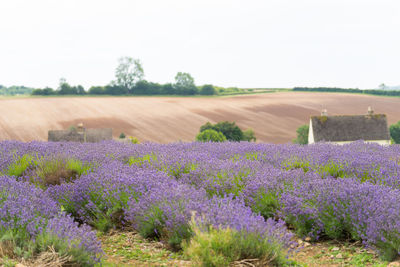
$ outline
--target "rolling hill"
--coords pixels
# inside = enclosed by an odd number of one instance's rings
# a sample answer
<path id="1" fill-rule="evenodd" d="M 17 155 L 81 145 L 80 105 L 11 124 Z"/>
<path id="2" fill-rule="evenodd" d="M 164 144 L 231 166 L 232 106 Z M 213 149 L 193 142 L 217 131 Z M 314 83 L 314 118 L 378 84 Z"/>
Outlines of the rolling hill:
<path id="1" fill-rule="evenodd" d="M 52 129 L 64 129 L 81 122 L 88 128 L 97 127 L 113 127 L 113 135 L 117 138 L 122 131 L 127 135 L 136 136 L 141 142 L 148 141 L 163 143 L 178 141 L 193 141 L 201 125 L 208 121 L 215 122 L 226 120 L 235 121 L 242 129 L 253 128 L 259 142 L 284 143 L 289 142 L 296 136 L 296 130 L 299 126 L 308 122 L 311 115 L 319 115 L 322 109 L 327 109 L 329 115 L 348 114 L 365 114 L 368 106 L 372 106 L 376 113 L 384 113 L 388 115 L 389 125 L 400 120 L 400 98 L 383 97 L 353 94 L 293 92 L 283 92 L 254 95 L 249 95 L 229 97 L 91 97 L 54 97 L 0 98 L 0 140 L 18 140 L 22 141 L 41 140 L 47 140 L 47 130 Z"/>

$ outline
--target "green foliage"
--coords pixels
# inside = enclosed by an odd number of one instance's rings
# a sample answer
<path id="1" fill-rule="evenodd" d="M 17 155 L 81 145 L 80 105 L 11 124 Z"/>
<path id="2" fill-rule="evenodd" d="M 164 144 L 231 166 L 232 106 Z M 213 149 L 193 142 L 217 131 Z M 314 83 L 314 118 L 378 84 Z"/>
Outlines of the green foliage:
<path id="1" fill-rule="evenodd" d="M 196 263 L 201 266 L 213 267 L 230 266 L 233 262 L 248 259 L 259 259 L 262 266 L 282 266 L 288 262 L 281 245 L 277 242 L 272 242 L 266 238 L 262 238 L 256 234 L 241 232 L 228 228 L 224 229 L 217 229 L 210 227 L 205 232 L 204 227 L 200 227 L 192 220 L 190 225 L 194 234 L 191 240 L 183 243 L 184 253 L 192 259 Z"/>
<path id="2" fill-rule="evenodd" d="M 278 198 L 276 193 L 272 192 L 261 192 L 256 196 L 255 200 L 255 204 L 251 207 L 254 212 L 256 213 L 260 213 L 265 219 L 273 217 L 276 213 L 276 212 L 279 208 L 279 203 Z"/>
<path id="3" fill-rule="evenodd" d="M 203 95 L 213 95 L 217 94 L 217 92 L 215 88 L 213 87 L 215 86 L 209 85 L 203 85 L 200 89 L 200 94 Z"/>
<path id="4" fill-rule="evenodd" d="M 35 89 L 23 86 L 13 86 L 7 87 L 0 85 L 0 95 L 12 95 L 10 96 L 18 95 L 22 95 L 31 94 L 34 90 Z"/>
<path id="5" fill-rule="evenodd" d="M 288 159 L 282 162 L 282 167 L 287 170 L 296 169 L 297 169 L 301 168 L 305 173 L 309 171 L 312 167 L 310 162 L 306 160 L 298 159 L 297 157 L 293 157 L 295 158 Z"/>
<path id="6" fill-rule="evenodd" d="M 82 95 L 86 94 L 85 90 L 84 89 L 81 85 L 76 86 L 72 86 L 68 84 L 64 78 L 61 78 L 60 81 L 59 87 L 57 93 L 57 94 L 62 95 Z"/>
<path id="7" fill-rule="evenodd" d="M 174 165 L 165 165 L 159 169 L 165 172 L 169 175 L 174 177 L 177 179 L 181 178 L 182 174 L 186 174 L 191 172 L 197 169 L 197 164 L 191 163 L 185 164 L 187 165 L 182 165 L 179 163 L 178 163 Z"/>
<path id="8" fill-rule="evenodd" d="M 331 92 L 352 93 L 369 94 L 373 95 L 394 96 L 400 96 L 400 90 L 371 90 L 369 89 L 365 90 L 350 88 L 340 88 L 320 87 L 313 88 L 307 87 L 295 87 L 291 90 L 295 91 L 299 91 L 320 92 Z"/>
<path id="9" fill-rule="evenodd" d="M 40 179 L 36 181 L 30 181 L 45 189 L 48 185 L 52 185 L 70 182 L 82 175 L 86 174 L 94 167 L 90 164 L 85 164 L 79 160 L 73 159 L 65 159 L 59 158 L 49 159 L 41 158 L 34 161 L 33 167 L 36 174 Z"/>
<path id="10" fill-rule="evenodd" d="M 227 140 L 232 141 L 239 141 L 244 140 L 244 136 L 242 130 L 233 122 L 223 121 L 213 125 L 209 122 L 208 122 L 200 127 L 200 133 L 206 130 L 211 129 L 221 133 L 225 136 Z"/>
<path id="11" fill-rule="evenodd" d="M 126 191 L 121 191 L 116 189 L 116 191 L 111 194 L 105 194 L 101 191 L 91 190 L 89 194 L 90 203 L 95 204 L 89 206 L 89 208 L 85 206 L 86 212 L 90 216 L 91 220 L 90 224 L 98 230 L 102 232 L 106 232 L 113 228 L 119 228 L 123 223 L 124 211 L 128 206 L 128 202 L 130 198 L 134 199 L 138 196 L 134 194 L 129 195 Z M 107 205 L 104 203 L 110 203 Z"/>
<path id="12" fill-rule="evenodd" d="M 215 124 L 210 124 L 212 123 L 208 122 L 200 127 L 200 134 L 205 131 L 208 130 L 213 130 L 217 132 L 221 132 L 226 138 L 227 140 L 232 141 L 256 141 L 256 137 L 255 136 L 254 131 L 255 130 L 249 129 L 243 132 L 234 122 L 222 121 L 224 122 L 219 122 Z"/>
<path id="13" fill-rule="evenodd" d="M 122 131 L 121 134 L 119 136 L 120 139 L 124 139 L 126 136 Z"/>
<path id="14" fill-rule="evenodd" d="M 223 133 L 220 132 L 212 129 L 208 129 L 199 133 L 196 137 L 196 141 L 205 142 L 210 142 L 208 141 L 215 142 L 223 142 L 227 140 Z"/>
<path id="15" fill-rule="evenodd" d="M 243 132 L 243 140 L 250 142 L 253 141 L 255 142 L 256 140 L 255 134 L 253 129 L 248 129 L 244 131 Z"/>
<path id="16" fill-rule="evenodd" d="M 69 170 L 75 173 L 79 176 L 88 174 L 88 172 L 90 172 L 94 166 L 91 164 L 84 164 L 82 161 L 74 159 L 68 159 L 66 162 L 65 166 L 67 170 Z"/>
<path id="17" fill-rule="evenodd" d="M 383 236 L 382 240 L 386 239 L 385 243 L 384 241 L 379 242 L 375 245 L 379 252 L 379 256 L 382 260 L 387 261 L 392 261 L 398 258 L 399 254 L 398 252 L 400 248 L 400 240 L 395 236 L 399 233 L 396 232 L 392 234 L 384 233 Z"/>
<path id="18" fill-rule="evenodd" d="M 51 88 L 47 87 L 43 89 L 37 89 L 33 90 L 31 94 L 34 95 L 56 95 L 54 94 L 58 93 Z"/>
<path id="19" fill-rule="evenodd" d="M 132 90 L 132 89 L 138 81 L 139 81 L 143 80 L 144 74 L 143 68 L 141 64 L 140 60 L 129 57 L 123 57 L 119 59 L 119 63 L 116 69 L 115 74 L 116 80 L 114 84 L 120 87 L 126 88 L 128 90 Z"/>
<path id="20" fill-rule="evenodd" d="M 58 158 L 48 159 L 35 157 L 29 154 L 26 154 L 19 157 L 14 155 L 14 160 L 3 173 L 10 176 L 20 177 L 28 170 L 34 171 L 36 176 L 40 179 L 38 180 L 31 180 L 31 182 L 43 188 L 50 184 L 59 184 L 63 182 L 68 182 L 76 178 L 91 171 L 94 166 L 91 164 L 84 164 L 82 161 L 74 159 L 66 159 Z"/>
<path id="21" fill-rule="evenodd" d="M 106 94 L 105 88 L 102 86 L 92 86 L 91 88 L 90 86 L 88 93 L 92 95 L 101 95 Z"/>
<path id="22" fill-rule="evenodd" d="M 178 72 L 175 77 L 175 82 L 174 87 L 184 95 L 194 95 L 198 93 L 198 89 L 197 88 L 195 85 L 193 77 L 188 73 Z"/>
<path id="23" fill-rule="evenodd" d="M 390 131 L 390 135 L 393 140 L 396 144 L 400 144 L 400 121 L 397 122 L 397 123 L 390 125 L 389 130 Z"/>
<path id="24" fill-rule="evenodd" d="M 19 157 L 15 155 L 13 155 L 14 161 L 12 164 L 10 164 L 4 173 L 9 176 L 13 176 L 20 177 L 31 165 L 34 160 L 34 158 L 32 155 L 26 154 L 21 157 Z"/>
<path id="25" fill-rule="evenodd" d="M 310 125 L 306 124 L 301 126 L 296 130 L 297 136 L 297 138 L 293 140 L 294 143 L 301 144 L 308 144 L 308 142 L 309 126 Z"/>
<path id="26" fill-rule="evenodd" d="M 149 209 L 148 213 L 146 214 L 145 218 L 137 218 L 138 224 L 139 232 L 143 237 L 147 238 L 156 239 L 160 239 L 163 232 L 164 217 L 163 212 L 158 206 L 154 205 L 153 207 Z"/>
<path id="27" fill-rule="evenodd" d="M 147 164 L 151 164 L 153 161 L 157 161 L 157 156 L 154 154 L 148 154 L 138 157 L 129 157 L 127 161 L 127 164 L 131 166 L 131 165 L 136 164 L 134 165 L 142 166 Z"/>
<path id="28" fill-rule="evenodd" d="M 346 176 L 348 176 L 349 175 L 345 172 L 343 164 L 329 160 L 326 164 L 320 164 L 317 168 L 316 172 L 323 178 L 330 176 L 337 178 L 342 178 Z"/>
<path id="29" fill-rule="evenodd" d="M 140 142 L 136 137 L 130 136 L 129 135 L 128 139 L 131 144 L 140 144 Z"/>
<path id="30" fill-rule="evenodd" d="M 77 128 L 73 125 L 72 125 L 68 127 L 69 131 L 77 131 Z"/>
<path id="31" fill-rule="evenodd" d="M 241 193 L 245 186 L 245 179 L 252 171 L 248 168 L 244 168 L 237 172 L 231 172 L 222 170 L 211 176 L 208 180 L 212 180 L 212 184 L 219 185 L 219 187 L 210 187 L 206 188 L 206 193 L 211 197 L 217 195 L 222 197 L 226 195 L 233 194 L 231 195 L 237 196 Z M 220 188 L 225 188 L 221 191 Z"/>
<path id="32" fill-rule="evenodd" d="M 188 73 L 178 72 L 175 77 L 175 83 L 160 84 L 144 80 L 144 72 L 140 60 L 129 57 L 121 57 L 115 72 L 115 77 L 116 79 L 105 86 L 91 86 L 87 93 L 82 86 L 72 86 L 66 82 L 64 78 L 60 79 L 59 87 L 55 91 L 51 88 L 37 89 L 21 87 L 21 92 L 36 95 L 83 95 L 87 94 L 92 95 L 199 95 L 216 95 L 218 92 L 214 86 L 210 85 L 205 85 L 200 88 L 196 87 L 193 77 Z M 0 85 L 0 95 L 5 94 L 20 94 L 13 91 L 9 91 L 6 87 Z M 234 92 L 244 92 L 236 88 Z"/>

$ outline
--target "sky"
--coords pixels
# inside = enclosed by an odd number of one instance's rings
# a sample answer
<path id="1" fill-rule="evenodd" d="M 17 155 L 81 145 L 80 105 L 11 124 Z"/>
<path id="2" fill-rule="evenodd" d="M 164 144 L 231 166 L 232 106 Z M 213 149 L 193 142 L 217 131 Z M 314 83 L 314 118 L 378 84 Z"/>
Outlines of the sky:
<path id="1" fill-rule="evenodd" d="M 113 80 L 119 57 L 128 56 L 142 61 L 146 80 L 162 83 L 173 82 L 177 72 L 189 72 L 194 78 L 197 85 L 209 84 L 247 88 L 288 88 L 296 86 L 330 86 L 354 88 L 376 88 L 379 84 L 400 85 L 400 0 L 394 0 L 84 0 L 0 0 L 0 84 L 7 86 L 22 85 L 40 88 L 47 86 L 57 88 L 60 78 L 64 77 L 71 85 L 80 84 L 87 88 L 93 85 L 105 85 Z"/>

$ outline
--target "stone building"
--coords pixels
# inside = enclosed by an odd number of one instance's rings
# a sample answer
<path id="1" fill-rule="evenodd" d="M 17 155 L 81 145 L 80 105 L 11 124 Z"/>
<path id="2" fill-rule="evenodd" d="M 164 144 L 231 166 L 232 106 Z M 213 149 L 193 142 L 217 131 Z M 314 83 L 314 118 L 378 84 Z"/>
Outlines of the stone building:
<path id="1" fill-rule="evenodd" d="M 366 142 L 376 143 L 384 145 L 390 145 L 390 137 L 386 114 L 374 114 L 373 110 L 369 106 L 367 115 L 350 115 L 328 116 L 326 109 L 322 112 L 321 116 L 312 116 L 310 119 L 308 141 L 309 144 L 323 141 L 341 144 L 349 143 L 358 140 L 363 140 Z"/>

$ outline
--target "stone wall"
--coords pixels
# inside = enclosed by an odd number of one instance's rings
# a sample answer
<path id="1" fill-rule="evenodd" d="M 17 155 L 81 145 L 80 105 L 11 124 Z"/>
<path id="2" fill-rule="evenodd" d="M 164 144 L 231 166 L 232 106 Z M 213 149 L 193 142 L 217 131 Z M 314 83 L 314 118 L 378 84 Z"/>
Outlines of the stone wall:
<path id="1" fill-rule="evenodd" d="M 52 130 L 48 131 L 48 141 L 52 141 L 56 142 L 61 141 L 84 142 L 98 142 L 106 140 L 112 140 L 112 129 L 108 128 L 101 128 L 97 129 L 83 129 L 82 131 L 72 130 Z"/>

